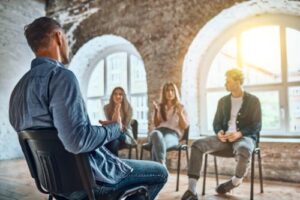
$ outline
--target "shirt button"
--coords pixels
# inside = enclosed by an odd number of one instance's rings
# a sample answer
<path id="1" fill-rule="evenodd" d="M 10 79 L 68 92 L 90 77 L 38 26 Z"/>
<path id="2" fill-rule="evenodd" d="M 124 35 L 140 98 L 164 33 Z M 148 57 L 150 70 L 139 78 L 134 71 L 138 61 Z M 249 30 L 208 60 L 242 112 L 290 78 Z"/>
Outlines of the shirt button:
<path id="1" fill-rule="evenodd" d="M 240 121 L 236 121 L 237 125 L 239 122 Z"/>

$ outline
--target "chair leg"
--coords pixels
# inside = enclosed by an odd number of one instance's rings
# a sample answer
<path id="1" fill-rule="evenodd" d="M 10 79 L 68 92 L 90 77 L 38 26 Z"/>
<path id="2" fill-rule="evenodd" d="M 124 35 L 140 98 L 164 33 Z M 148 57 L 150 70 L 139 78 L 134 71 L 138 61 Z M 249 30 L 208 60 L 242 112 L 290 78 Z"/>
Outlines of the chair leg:
<path id="1" fill-rule="evenodd" d="M 179 179 L 180 175 L 179 177 L 180 172 L 181 160 L 181 149 L 179 149 L 178 154 L 178 159 L 177 172 L 177 176 L 176 189 L 176 193 L 179 189 Z"/>
<path id="2" fill-rule="evenodd" d="M 144 150 L 143 146 L 141 146 L 141 149 L 140 160 L 144 159 L 143 158 L 143 148 Z"/>
<path id="3" fill-rule="evenodd" d="M 217 187 L 219 184 L 219 176 L 218 167 L 217 158 L 218 157 L 214 156 L 215 171 L 216 179 Z"/>
<path id="4" fill-rule="evenodd" d="M 132 147 L 130 145 L 129 149 L 129 153 L 128 158 L 131 159 Z"/>
<path id="5" fill-rule="evenodd" d="M 53 200 L 53 196 L 50 194 L 49 193 L 48 200 Z"/>
<path id="6" fill-rule="evenodd" d="M 208 154 L 205 154 L 204 165 L 203 180 L 203 181 L 202 195 L 205 195 L 205 191 L 206 177 L 207 164 L 207 160 Z"/>
<path id="7" fill-rule="evenodd" d="M 250 200 L 253 200 L 253 193 L 254 187 L 253 189 L 254 185 L 254 177 L 255 167 L 254 169 L 255 163 L 255 154 L 257 153 L 253 152 L 252 154 L 251 167 L 251 178 L 250 193 Z"/>
<path id="8" fill-rule="evenodd" d="M 138 146 L 136 146 L 135 148 L 136 156 L 137 161 L 138 159 Z"/>
<path id="9" fill-rule="evenodd" d="M 189 165 L 189 156 L 188 147 L 186 150 L 186 155 L 187 165 L 187 169 Z"/>
<path id="10" fill-rule="evenodd" d="M 258 157 L 259 171 L 260 181 L 260 185 L 261 193 L 265 192 L 263 190 L 263 179 L 262 170 L 261 155 L 260 150 L 258 150 Z"/>

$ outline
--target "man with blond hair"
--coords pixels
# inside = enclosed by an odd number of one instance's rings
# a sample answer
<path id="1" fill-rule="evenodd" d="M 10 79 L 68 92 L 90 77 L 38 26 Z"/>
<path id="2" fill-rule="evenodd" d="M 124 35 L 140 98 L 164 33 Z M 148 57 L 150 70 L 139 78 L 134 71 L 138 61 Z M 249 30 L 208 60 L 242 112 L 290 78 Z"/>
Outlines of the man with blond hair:
<path id="1" fill-rule="evenodd" d="M 244 91 L 242 87 L 244 80 L 244 76 L 241 70 L 237 69 L 232 69 L 226 72 L 226 90 L 231 93 L 223 97 L 219 100 L 217 109 L 213 123 L 213 128 L 216 135 L 197 140 L 192 145 L 191 152 L 191 156 L 189 164 L 188 173 L 189 180 L 188 189 L 182 197 L 182 200 L 198 200 L 196 189 L 197 182 L 200 176 L 203 156 L 206 153 L 218 152 L 225 153 L 231 151 L 234 155 L 237 162 L 235 169 L 235 175 L 228 181 L 217 186 L 216 192 L 220 194 L 225 194 L 241 184 L 249 166 L 251 156 L 254 149 L 255 148 L 258 135 L 261 129 L 261 108 L 259 100 L 256 96 L 250 94 Z"/>

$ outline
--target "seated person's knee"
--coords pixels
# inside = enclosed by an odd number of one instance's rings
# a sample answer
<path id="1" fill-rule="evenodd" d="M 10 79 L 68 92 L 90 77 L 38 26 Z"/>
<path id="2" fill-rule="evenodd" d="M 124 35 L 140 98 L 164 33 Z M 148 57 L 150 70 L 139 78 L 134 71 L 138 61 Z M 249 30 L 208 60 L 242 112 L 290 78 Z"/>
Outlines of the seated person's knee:
<path id="1" fill-rule="evenodd" d="M 237 148 L 236 154 L 239 155 L 243 156 L 245 158 L 250 158 L 252 151 L 251 153 L 250 149 L 244 146 L 241 146 Z"/>

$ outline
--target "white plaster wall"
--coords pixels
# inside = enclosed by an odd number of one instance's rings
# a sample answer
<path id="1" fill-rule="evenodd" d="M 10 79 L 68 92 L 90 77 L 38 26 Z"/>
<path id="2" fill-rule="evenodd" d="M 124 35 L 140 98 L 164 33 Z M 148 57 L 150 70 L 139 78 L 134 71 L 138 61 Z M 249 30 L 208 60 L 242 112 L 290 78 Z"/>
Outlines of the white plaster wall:
<path id="1" fill-rule="evenodd" d="M 10 95 L 13 88 L 26 71 L 30 69 L 30 64 L 34 56 L 27 44 L 26 40 L 23 33 L 24 27 L 25 25 L 30 23 L 36 18 L 45 15 L 44 8 L 45 4 L 41 1 L 29 0 L 1 0 L 0 3 L 0 160 L 13 158 L 22 156 L 22 154 L 17 137 L 17 135 L 10 125 L 8 117 L 8 108 Z"/>

